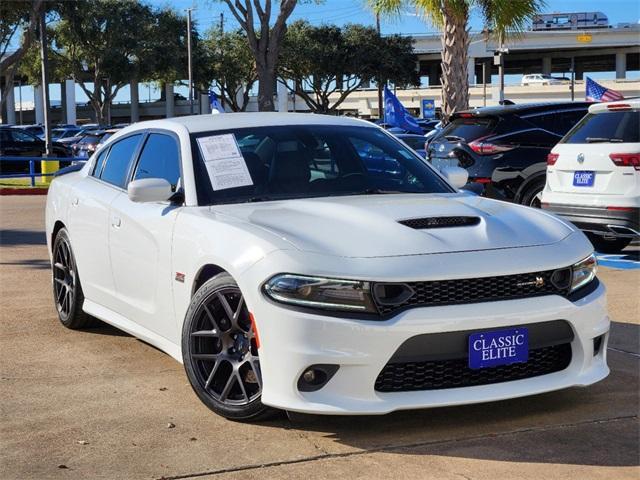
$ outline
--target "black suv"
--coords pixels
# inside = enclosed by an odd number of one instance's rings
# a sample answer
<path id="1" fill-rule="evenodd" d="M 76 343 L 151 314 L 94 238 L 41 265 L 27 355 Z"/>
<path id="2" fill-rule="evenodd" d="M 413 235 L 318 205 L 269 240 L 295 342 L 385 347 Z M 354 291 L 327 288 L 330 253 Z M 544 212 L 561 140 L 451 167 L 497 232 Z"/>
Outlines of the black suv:
<path id="1" fill-rule="evenodd" d="M 0 156 L 17 157 L 42 157 L 45 153 L 45 142 L 39 138 L 23 129 L 3 126 L 0 129 Z M 29 172 L 29 162 L 7 161 L 0 162 L 0 172 L 4 173 Z M 52 145 L 54 157 L 71 157 L 71 150 L 63 144 L 53 141 Z M 40 172 L 40 162 L 36 162 L 36 171 Z M 66 166 L 69 162 L 62 162 L 60 166 Z"/>
<path id="2" fill-rule="evenodd" d="M 547 156 L 552 148 L 587 112 L 590 102 L 567 102 L 563 103 L 523 104 L 480 108 L 456 113 L 451 116 L 450 122 L 427 145 L 427 158 L 435 165 L 456 163 L 469 171 L 469 188 L 485 196 L 514 202 L 540 208 L 540 196 L 545 184 Z"/>

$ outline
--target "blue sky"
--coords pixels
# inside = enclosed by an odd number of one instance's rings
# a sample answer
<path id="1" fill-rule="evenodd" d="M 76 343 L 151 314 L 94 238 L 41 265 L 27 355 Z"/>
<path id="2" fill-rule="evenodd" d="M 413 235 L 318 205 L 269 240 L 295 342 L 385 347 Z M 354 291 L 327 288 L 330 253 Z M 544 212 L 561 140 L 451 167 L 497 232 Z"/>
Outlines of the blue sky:
<path id="1" fill-rule="evenodd" d="M 341 25 L 352 23 L 375 25 L 375 15 L 368 9 L 366 0 L 324 0 L 318 4 L 312 0 L 298 4 L 289 21 L 304 19 L 313 24 L 329 23 Z M 637 23 L 640 18 L 640 0 L 608 0 L 604 2 L 600 0 L 547 0 L 546 12 L 604 11 L 612 25 L 622 22 Z M 224 13 L 225 29 L 238 28 L 238 24 L 222 2 L 215 0 L 146 0 L 149 4 L 159 7 L 168 6 L 180 12 L 194 7 L 193 17 L 201 33 L 220 23 L 220 13 Z M 399 33 L 404 34 L 423 34 L 437 31 L 411 8 L 405 8 L 400 15 L 381 19 L 381 29 L 383 34 Z M 140 101 L 159 98 L 159 91 L 152 86 L 140 85 Z M 472 11 L 470 24 L 472 31 L 482 30 L 482 20 L 476 12 Z M 129 101 L 129 90 L 125 87 L 117 94 L 116 101 Z M 23 101 L 33 100 L 33 89 L 25 86 L 22 90 Z M 50 90 L 52 100 L 60 100 L 60 86 L 52 85 Z M 87 101 L 84 93 L 77 86 L 76 91 L 76 101 Z M 592 75 L 596 78 L 613 78 L 613 74 L 603 73 Z M 176 87 L 177 92 L 187 95 L 186 87 Z M 519 78 L 510 79 L 519 82 Z M 19 95 L 16 90 L 16 102 Z"/>

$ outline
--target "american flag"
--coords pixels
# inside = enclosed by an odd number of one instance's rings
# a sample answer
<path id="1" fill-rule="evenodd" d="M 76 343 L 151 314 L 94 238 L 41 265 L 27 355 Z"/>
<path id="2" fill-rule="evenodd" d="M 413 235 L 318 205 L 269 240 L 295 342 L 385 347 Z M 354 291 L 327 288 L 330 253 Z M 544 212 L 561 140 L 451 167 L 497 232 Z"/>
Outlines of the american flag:
<path id="1" fill-rule="evenodd" d="M 586 77 L 586 101 L 592 101 L 605 102 L 616 101 L 624 99 L 624 97 L 620 92 L 610 89 L 606 88 L 592 80 L 588 77 Z"/>

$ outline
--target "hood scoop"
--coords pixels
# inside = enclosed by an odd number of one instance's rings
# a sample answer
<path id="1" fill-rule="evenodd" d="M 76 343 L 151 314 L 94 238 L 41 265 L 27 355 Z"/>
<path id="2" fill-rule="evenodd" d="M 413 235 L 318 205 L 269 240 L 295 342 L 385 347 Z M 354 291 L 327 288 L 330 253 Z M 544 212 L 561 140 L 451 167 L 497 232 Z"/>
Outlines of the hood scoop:
<path id="1" fill-rule="evenodd" d="M 480 218 L 473 216 L 443 216 L 441 217 L 430 217 L 401 220 L 398 223 L 414 229 L 448 228 L 453 227 L 474 226 L 480 224 Z"/>

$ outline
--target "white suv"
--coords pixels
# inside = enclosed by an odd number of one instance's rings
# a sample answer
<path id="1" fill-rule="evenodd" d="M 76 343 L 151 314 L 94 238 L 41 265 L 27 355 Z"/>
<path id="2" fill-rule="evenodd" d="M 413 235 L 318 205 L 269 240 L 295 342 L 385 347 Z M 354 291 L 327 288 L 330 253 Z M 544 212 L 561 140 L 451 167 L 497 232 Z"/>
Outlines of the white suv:
<path id="1" fill-rule="evenodd" d="M 535 85 L 556 85 L 566 83 L 567 79 L 563 77 L 554 77 L 550 75 L 542 74 L 528 74 L 523 76 L 521 83 L 522 86 Z"/>
<path id="2" fill-rule="evenodd" d="M 589 107 L 589 112 L 552 150 L 548 157 L 546 185 L 541 198 L 542 208 L 557 214 L 572 222 L 587 234 L 597 250 L 608 253 L 617 253 L 640 235 L 640 98 L 610 103 L 595 104 Z"/>

